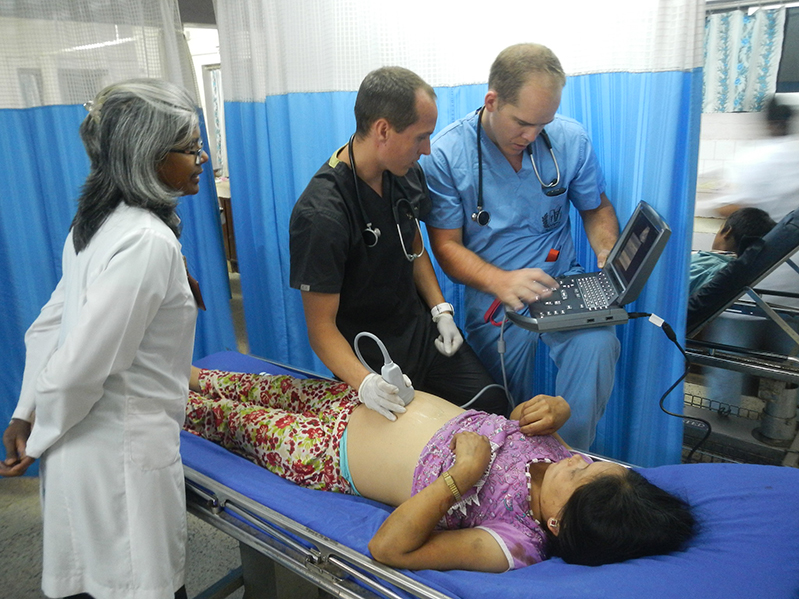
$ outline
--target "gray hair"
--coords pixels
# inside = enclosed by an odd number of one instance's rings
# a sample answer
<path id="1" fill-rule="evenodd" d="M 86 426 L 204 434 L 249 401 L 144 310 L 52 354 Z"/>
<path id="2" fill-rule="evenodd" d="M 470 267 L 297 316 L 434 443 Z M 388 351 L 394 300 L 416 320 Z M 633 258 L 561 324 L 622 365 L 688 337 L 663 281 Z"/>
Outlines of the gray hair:
<path id="1" fill-rule="evenodd" d="M 79 252 L 86 247 L 101 225 L 120 203 L 151 210 L 179 236 L 179 220 L 175 211 L 178 193 L 160 180 L 157 170 L 171 149 L 189 146 L 199 121 L 193 100 L 185 90 L 167 81 L 156 79 L 133 79 L 111 85 L 102 90 L 94 100 L 85 105 L 89 113 L 80 126 L 79 132 L 92 166 L 78 201 L 78 209 L 72 224 L 74 249 Z"/>

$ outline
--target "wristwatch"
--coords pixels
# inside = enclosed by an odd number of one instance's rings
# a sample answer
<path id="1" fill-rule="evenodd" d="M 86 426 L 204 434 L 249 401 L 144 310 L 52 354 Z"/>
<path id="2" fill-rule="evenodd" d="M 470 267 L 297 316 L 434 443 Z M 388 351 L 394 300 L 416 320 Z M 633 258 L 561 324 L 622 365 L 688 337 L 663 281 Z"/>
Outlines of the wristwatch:
<path id="1" fill-rule="evenodd" d="M 437 323 L 440 318 L 442 314 L 447 313 L 454 316 L 454 309 L 451 303 L 443 302 L 431 308 L 431 313 L 433 322 Z"/>

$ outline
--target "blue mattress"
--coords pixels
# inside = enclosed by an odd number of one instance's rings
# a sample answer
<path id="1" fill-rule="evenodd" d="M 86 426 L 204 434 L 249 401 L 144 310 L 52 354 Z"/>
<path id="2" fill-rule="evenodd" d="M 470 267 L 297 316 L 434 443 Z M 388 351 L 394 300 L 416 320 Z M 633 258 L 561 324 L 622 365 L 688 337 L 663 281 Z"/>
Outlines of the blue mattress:
<path id="1" fill-rule="evenodd" d="M 522 569 L 501 574 L 465 572 L 410 571 L 405 574 L 449 596 L 473 599 L 493 599 L 515 597 L 618 599 L 755 598 L 786 599 L 799 597 L 799 469 L 753 465 L 717 464 L 698 464 L 639 469 L 642 474 L 655 483 L 686 498 L 694 506 L 701 530 L 685 552 L 596 567 L 573 566 L 556 558 Z M 205 440 L 183 432 L 181 454 L 186 465 L 324 535 L 367 555 L 367 543 L 389 512 L 389 507 L 363 498 L 301 488 Z M 247 372 L 299 373 L 236 352 L 222 352 L 197 361 L 198 367 Z"/>

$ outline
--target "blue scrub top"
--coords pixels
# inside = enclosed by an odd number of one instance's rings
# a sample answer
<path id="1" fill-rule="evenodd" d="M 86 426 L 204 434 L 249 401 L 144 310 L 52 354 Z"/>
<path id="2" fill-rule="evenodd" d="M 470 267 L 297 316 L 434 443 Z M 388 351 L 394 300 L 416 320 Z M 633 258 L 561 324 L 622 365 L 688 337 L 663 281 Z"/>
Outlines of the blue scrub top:
<path id="1" fill-rule="evenodd" d="M 483 129 L 481 133 L 483 164 L 483 208 L 490 212 L 491 218 L 487 226 L 479 226 L 470 216 L 476 211 L 478 196 L 477 111 L 443 129 L 433 140 L 431 154 L 420 159 L 430 189 L 433 207 L 424 220 L 430 226 L 446 229 L 462 229 L 464 245 L 487 262 L 504 269 L 541 268 L 554 277 L 583 271 L 576 259 L 570 225 L 570 203 L 580 211 L 595 209 L 600 205 L 600 194 L 605 190 L 605 181 L 586 131 L 577 121 L 558 115 L 546 126 L 561 173 L 560 187 L 567 187 L 566 193 L 552 197 L 545 195 L 526 152 L 518 174 Z M 548 183 L 556 177 L 555 164 L 541 137 L 533 143 L 533 153 L 542 181 Z M 477 301 L 484 311 L 494 298 L 467 288 L 467 320 L 478 317 L 472 304 Z M 559 258 L 553 262 L 544 262 L 551 249 L 560 250 Z"/>
<path id="2" fill-rule="evenodd" d="M 421 159 L 433 200 L 433 209 L 424 220 L 431 226 L 448 229 L 462 228 L 464 245 L 487 261 L 505 269 L 539 267 L 556 276 L 573 268 L 574 255 L 569 218 L 569 203 L 581 211 L 598 208 L 605 182 L 585 129 L 575 121 L 559 115 L 546 127 L 561 171 L 561 186 L 567 188 L 567 193 L 553 197 L 544 195 L 526 152 L 521 170 L 517 173 L 486 133 L 482 130 L 483 176 L 483 207 L 492 214 L 489 224 L 483 227 L 472 221 L 471 216 L 477 209 L 478 170 L 476 140 L 477 113 L 473 113 L 443 130 L 433 141 L 431 154 Z M 538 138 L 533 145 L 533 153 L 543 182 L 553 181 L 556 173 L 552 158 L 542 139 Z M 560 257 L 556 263 L 543 263 L 551 248 L 560 249 Z"/>

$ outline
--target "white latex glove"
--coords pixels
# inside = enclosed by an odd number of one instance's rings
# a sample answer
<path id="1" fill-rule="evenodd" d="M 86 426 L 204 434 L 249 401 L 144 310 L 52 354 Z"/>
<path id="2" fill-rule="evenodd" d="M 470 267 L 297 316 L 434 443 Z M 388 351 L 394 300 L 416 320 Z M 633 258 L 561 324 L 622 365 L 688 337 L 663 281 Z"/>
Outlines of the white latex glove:
<path id="1" fill-rule="evenodd" d="M 455 323 L 452 315 L 448 313 L 443 313 L 438 318 L 436 325 L 440 334 L 434 343 L 439 352 L 444 355 L 449 357 L 455 354 L 463 343 L 463 338 Z"/>
<path id="2" fill-rule="evenodd" d="M 391 421 L 395 421 L 396 417 L 394 413 L 404 413 L 406 410 L 401 399 L 398 394 L 398 387 L 387 382 L 379 375 L 375 373 L 371 373 L 365 377 L 360 386 L 358 392 L 360 401 L 371 409 L 379 413 Z"/>

